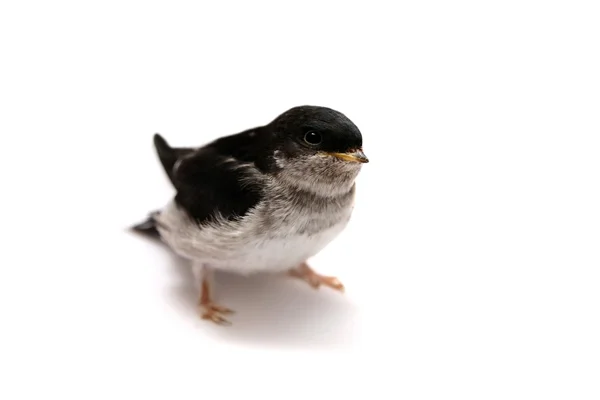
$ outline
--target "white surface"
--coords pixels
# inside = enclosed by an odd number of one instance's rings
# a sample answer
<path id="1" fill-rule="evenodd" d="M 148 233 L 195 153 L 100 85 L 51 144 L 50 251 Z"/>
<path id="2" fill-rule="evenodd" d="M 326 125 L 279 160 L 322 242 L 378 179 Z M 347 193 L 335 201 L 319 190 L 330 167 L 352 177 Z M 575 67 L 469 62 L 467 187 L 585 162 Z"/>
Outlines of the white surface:
<path id="1" fill-rule="evenodd" d="M 0 264 L 0 399 L 215 399 L 254 394 L 263 398 L 341 398 L 352 394 L 380 399 L 598 399 L 600 395 L 600 262 L 600 59 L 600 15 L 595 2 L 435 2 L 339 4 L 303 2 L 296 5 L 211 2 L 3 2 L 0 8 L 0 110 L 3 234 Z M 291 106 L 308 103 L 333 107 L 347 114 L 364 132 L 365 151 L 371 160 L 361 175 L 356 213 L 347 232 L 311 263 L 319 271 L 338 275 L 349 289 L 344 296 L 324 289 L 316 293 L 301 283 L 284 278 L 218 276 L 218 299 L 237 311 L 231 328 L 215 327 L 196 318 L 189 270 L 162 247 L 125 232 L 127 228 L 173 195 L 152 148 L 151 135 L 158 131 L 175 145 L 192 145 L 267 122 Z"/>

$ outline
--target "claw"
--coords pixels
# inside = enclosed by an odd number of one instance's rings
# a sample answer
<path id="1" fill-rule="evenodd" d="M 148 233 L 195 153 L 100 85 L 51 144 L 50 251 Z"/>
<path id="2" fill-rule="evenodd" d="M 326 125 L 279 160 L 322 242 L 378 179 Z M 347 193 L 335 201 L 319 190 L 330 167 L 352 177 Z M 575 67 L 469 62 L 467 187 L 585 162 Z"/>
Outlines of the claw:
<path id="1" fill-rule="evenodd" d="M 212 311 L 223 314 L 231 314 L 235 312 L 234 310 L 224 307 L 213 304 L 212 304 L 209 306 Z"/>
<path id="2" fill-rule="evenodd" d="M 206 304 L 200 304 L 199 309 L 202 319 L 209 320 L 220 325 L 231 325 L 231 322 L 224 318 L 222 314 L 229 314 L 234 312 L 233 310 L 210 303 Z"/>
<path id="3" fill-rule="evenodd" d="M 315 289 L 318 289 L 322 284 L 336 290 L 343 292 L 345 291 L 345 288 L 338 278 L 330 276 L 326 276 L 318 274 L 313 270 L 305 263 L 296 268 L 289 270 L 289 274 L 297 278 L 305 280 L 309 285 Z"/>

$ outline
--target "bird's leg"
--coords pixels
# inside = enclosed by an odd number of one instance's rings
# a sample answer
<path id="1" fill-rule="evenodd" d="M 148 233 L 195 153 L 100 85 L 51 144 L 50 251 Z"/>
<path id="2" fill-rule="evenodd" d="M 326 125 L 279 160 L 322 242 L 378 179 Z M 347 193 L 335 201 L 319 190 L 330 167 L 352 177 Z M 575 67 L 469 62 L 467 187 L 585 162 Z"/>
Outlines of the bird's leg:
<path id="1" fill-rule="evenodd" d="M 201 263 L 194 263 L 192 269 L 200 290 L 200 294 L 197 305 L 202 319 L 210 320 L 218 324 L 230 324 L 230 322 L 223 317 L 222 314 L 232 313 L 233 311 L 225 307 L 214 304 L 212 300 L 212 284 L 213 272 L 211 268 Z"/>
<path id="2" fill-rule="evenodd" d="M 293 276 L 304 280 L 316 289 L 323 285 L 327 286 L 335 290 L 344 291 L 344 286 L 336 277 L 320 275 L 310 268 L 306 263 L 302 263 L 299 267 L 293 268 L 289 270 L 289 274 Z"/>

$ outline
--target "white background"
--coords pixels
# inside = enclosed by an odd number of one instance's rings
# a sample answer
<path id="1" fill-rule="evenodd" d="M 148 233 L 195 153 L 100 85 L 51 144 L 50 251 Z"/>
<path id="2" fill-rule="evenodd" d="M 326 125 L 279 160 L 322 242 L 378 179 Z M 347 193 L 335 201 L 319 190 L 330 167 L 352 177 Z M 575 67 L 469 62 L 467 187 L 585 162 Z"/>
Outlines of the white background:
<path id="1" fill-rule="evenodd" d="M 595 1 L 518 1 L 490 2 L 298 2 L 64 2 L 4 1 L 0 7 L 0 110 L 2 198 L 0 280 L 0 399 L 216 399 L 255 395 L 264 398 L 340 398 L 354 395 L 378 399 L 598 399 L 600 395 L 600 14 Z M 348 289 L 345 296 L 326 289 L 317 291 L 285 277 L 218 276 L 218 301 L 236 310 L 231 327 L 219 327 L 200 320 L 194 310 L 196 297 L 187 267 L 162 246 L 129 233 L 126 228 L 168 201 L 173 193 L 153 151 L 151 136 L 160 131 L 173 145 L 200 145 L 217 137 L 267 123 L 289 107 L 304 104 L 326 105 L 347 114 L 363 131 L 365 152 L 371 160 L 359 177 L 357 207 L 349 230 L 311 262 L 314 269 L 339 276 Z"/>

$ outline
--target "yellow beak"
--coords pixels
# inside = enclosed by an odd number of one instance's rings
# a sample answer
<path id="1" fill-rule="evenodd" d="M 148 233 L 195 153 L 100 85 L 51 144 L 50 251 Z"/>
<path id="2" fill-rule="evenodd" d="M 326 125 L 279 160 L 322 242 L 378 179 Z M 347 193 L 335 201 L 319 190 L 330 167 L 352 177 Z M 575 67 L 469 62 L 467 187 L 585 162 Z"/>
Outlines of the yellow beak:
<path id="1" fill-rule="evenodd" d="M 333 156 L 342 160 L 351 162 L 368 163 L 369 161 L 368 159 L 361 149 L 357 149 L 357 150 L 349 152 L 343 153 L 329 152 L 328 155 Z"/>

